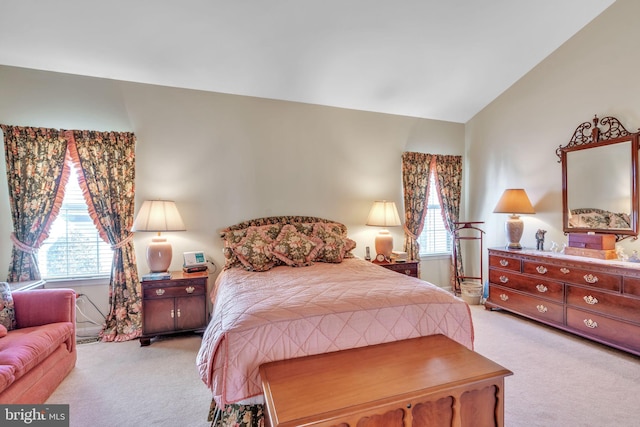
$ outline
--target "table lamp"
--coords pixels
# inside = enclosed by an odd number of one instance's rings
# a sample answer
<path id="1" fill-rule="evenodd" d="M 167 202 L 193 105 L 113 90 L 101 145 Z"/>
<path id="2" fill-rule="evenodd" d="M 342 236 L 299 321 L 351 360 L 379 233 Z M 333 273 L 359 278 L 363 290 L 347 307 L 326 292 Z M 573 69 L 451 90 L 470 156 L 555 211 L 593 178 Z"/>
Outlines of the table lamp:
<path id="1" fill-rule="evenodd" d="M 520 242 L 523 233 L 524 225 L 518 214 L 535 214 L 534 209 L 524 189 L 508 189 L 504 191 L 493 212 L 496 213 L 506 213 L 511 214 L 505 224 L 505 229 L 508 241 L 508 249 L 522 249 Z"/>
<path id="2" fill-rule="evenodd" d="M 385 260 L 389 260 L 393 249 L 393 237 L 385 227 L 400 226 L 401 224 L 395 202 L 382 201 L 375 201 L 369 213 L 366 225 L 373 226 L 384 227 L 375 238 L 375 249 L 377 254 L 385 256 Z"/>
<path id="3" fill-rule="evenodd" d="M 172 257 L 172 248 L 171 244 L 167 242 L 166 238 L 161 237 L 161 232 L 172 231 L 186 231 L 185 227 L 174 201 L 162 200 L 153 200 L 149 201 L 144 201 L 135 219 L 132 231 L 148 231 L 157 232 L 157 237 L 153 238 L 151 243 L 147 247 L 146 257 L 150 272 L 163 272 L 168 271 Z"/>

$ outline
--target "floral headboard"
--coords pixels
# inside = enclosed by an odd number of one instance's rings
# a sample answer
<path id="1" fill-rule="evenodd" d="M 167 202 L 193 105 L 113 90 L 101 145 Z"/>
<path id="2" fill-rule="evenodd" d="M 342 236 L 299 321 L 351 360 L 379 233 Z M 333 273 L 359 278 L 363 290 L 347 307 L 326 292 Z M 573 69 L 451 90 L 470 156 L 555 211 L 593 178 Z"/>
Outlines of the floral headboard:
<path id="1" fill-rule="evenodd" d="M 350 253 L 357 244 L 347 237 L 347 227 L 343 224 L 322 218 L 305 216 L 277 216 L 253 219 L 223 229 L 220 234 L 224 242 L 225 269 L 238 267 L 253 271 L 266 271 L 278 265 L 287 265 L 297 267 L 310 265 L 315 262 L 339 263 L 345 258 L 354 256 Z"/>

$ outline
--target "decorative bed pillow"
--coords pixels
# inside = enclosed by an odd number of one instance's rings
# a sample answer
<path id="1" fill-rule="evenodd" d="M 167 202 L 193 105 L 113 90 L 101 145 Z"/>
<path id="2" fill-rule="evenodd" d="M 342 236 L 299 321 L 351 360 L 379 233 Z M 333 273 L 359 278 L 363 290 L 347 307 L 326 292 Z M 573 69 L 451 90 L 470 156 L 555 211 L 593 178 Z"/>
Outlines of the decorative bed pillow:
<path id="1" fill-rule="evenodd" d="M 243 229 L 226 231 L 224 234 L 224 244 L 223 253 L 225 257 L 225 269 L 235 267 L 246 267 L 246 264 L 242 263 L 238 257 L 234 249 L 242 240 L 246 238 L 248 231 L 254 229 L 258 229 L 264 232 L 266 236 L 273 240 L 277 237 L 282 226 L 281 224 L 269 224 L 271 225 L 257 226 L 251 226 Z"/>
<path id="2" fill-rule="evenodd" d="M 5 337 L 8 333 L 7 328 L 3 325 L 0 324 L 0 338 Z"/>
<path id="3" fill-rule="evenodd" d="M 328 224 L 317 223 L 314 227 L 314 235 L 323 241 L 324 245 L 317 258 L 317 261 L 332 263 L 340 263 L 348 252 L 355 248 L 355 242 L 335 232 L 335 228 Z"/>
<path id="4" fill-rule="evenodd" d="M 284 225 L 279 235 L 272 246 L 272 252 L 274 256 L 287 265 L 297 267 L 310 265 L 324 245 L 321 239 L 312 236 L 308 236 L 298 231 L 294 225 Z"/>
<path id="5" fill-rule="evenodd" d="M 273 239 L 268 235 L 267 230 L 262 227 L 249 227 L 246 232 L 246 236 L 239 242 L 231 246 L 233 252 L 244 268 L 250 271 L 266 271 L 272 268 L 276 263 L 271 250 Z"/>
<path id="6" fill-rule="evenodd" d="M 14 303 L 11 293 L 11 290 L 9 284 L 5 282 L 0 282 L 0 324 L 6 327 L 7 330 L 15 329 L 16 325 L 16 320 L 15 316 Z"/>

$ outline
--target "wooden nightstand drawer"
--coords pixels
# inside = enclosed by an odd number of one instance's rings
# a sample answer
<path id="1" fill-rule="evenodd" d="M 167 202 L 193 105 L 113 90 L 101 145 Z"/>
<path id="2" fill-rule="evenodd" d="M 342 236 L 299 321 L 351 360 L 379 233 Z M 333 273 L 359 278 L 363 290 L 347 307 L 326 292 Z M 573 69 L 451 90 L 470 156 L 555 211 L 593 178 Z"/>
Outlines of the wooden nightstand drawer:
<path id="1" fill-rule="evenodd" d="M 206 291 L 206 284 L 189 283 L 183 285 L 182 283 L 179 285 L 164 284 L 163 286 L 150 286 L 143 284 L 143 296 L 145 299 L 150 298 L 170 298 L 194 295 L 203 295 Z"/>
<path id="2" fill-rule="evenodd" d="M 409 261 L 405 262 L 381 263 L 376 263 L 376 264 L 393 271 L 413 277 L 419 278 L 419 261 Z"/>

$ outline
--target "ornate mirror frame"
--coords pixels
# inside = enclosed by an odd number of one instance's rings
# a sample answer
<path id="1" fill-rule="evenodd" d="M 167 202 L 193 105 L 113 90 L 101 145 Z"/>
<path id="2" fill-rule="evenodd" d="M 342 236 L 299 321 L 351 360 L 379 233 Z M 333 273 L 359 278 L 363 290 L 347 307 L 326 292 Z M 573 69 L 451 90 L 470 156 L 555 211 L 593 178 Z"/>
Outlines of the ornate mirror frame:
<path id="1" fill-rule="evenodd" d="M 591 122 L 584 122 L 577 127 L 569 143 L 555 150 L 562 164 L 562 191 L 563 229 L 564 233 L 591 232 L 617 235 L 619 239 L 638 235 L 638 214 L 639 208 L 638 185 L 638 155 L 639 133 L 628 132 L 617 118 L 609 116 L 600 119 L 596 115 Z M 599 208 L 598 204 L 611 194 L 607 191 L 597 191 L 594 182 L 610 188 L 612 193 L 617 192 L 624 193 L 624 198 L 628 200 L 629 212 L 613 212 Z M 570 206 L 569 201 L 574 199 L 573 194 L 590 194 L 594 206 Z M 625 184 L 613 185 L 612 173 L 621 169 L 628 174 L 629 192 L 626 192 Z M 589 156 L 593 159 L 587 162 L 589 166 L 582 168 L 575 163 L 570 170 L 568 163 L 572 160 L 578 161 L 579 157 Z M 627 143 L 631 146 L 628 158 L 620 155 L 619 150 L 627 150 L 623 147 L 613 145 Z M 581 173 L 586 179 L 573 178 L 574 173 Z M 581 152 L 592 149 L 590 153 Z M 584 188 L 580 189 L 580 184 L 584 184 Z M 606 155 L 614 152 L 618 154 Z M 585 184 L 590 180 L 592 184 Z M 605 206 L 609 206 L 608 199 Z M 603 128 L 599 128 L 599 123 Z"/>

